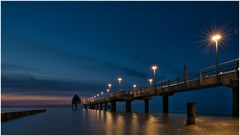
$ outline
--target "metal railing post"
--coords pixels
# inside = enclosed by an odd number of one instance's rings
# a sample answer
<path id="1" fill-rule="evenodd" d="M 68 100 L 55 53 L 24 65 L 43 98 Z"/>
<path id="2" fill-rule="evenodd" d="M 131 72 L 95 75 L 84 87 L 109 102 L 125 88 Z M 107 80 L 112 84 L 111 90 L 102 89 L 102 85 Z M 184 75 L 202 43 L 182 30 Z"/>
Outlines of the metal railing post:
<path id="1" fill-rule="evenodd" d="M 236 63 L 236 69 L 237 77 L 239 77 L 239 60 L 237 60 Z"/>
<path id="2" fill-rule="evenodd" d="M 179 82 L 179 76 L 177 76 L 177 86 Z"/>
<path id="3" fill-rule="evenodd" d="M 187 66 L 188 65 L 184 64 L 184 83 L 186 83 L 187 79 Z"/>
<path id="4" fill-rule="evenodd" d="M 200 84 L 202 84 L 202 70 L 200 68 Z"/>

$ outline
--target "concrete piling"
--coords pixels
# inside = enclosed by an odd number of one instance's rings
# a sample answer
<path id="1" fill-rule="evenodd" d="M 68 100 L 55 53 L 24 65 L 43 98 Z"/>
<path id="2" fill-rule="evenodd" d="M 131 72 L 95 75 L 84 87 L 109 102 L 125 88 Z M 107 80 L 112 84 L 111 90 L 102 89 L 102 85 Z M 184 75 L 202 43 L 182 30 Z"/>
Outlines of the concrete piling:
<path id="1" fill-rule="evenodd" d="M 195 104 L 194 102 L 190 102 L 192 103 L 187 103 L 187 125 L 191 125 L 195 124 L 195 118 L 196 111 L 195 107 L 196 109 Z"/>
<path id="2" fill-rule="evenodd" d="M 126 107 L 126 112 L 131 112 L 131 102 L 132 101 L 128 100 L 124 103 L 126 103 L 125 109 Z"/>
<path id="3" fill-rule="evenodd" d="M 99 105 L 97 103 L 96 105 L 96 110 L 100 109 L 99 108 Z"/>
<path id="4" fill-rule="evenodd" d="M 107 103 L 104 103 L 104 110 L 107 111 Z"/>
<path id="5" fill-rule="evenodd" d="M 149 113 L 149 99 L 144 99 L 144 107 L 145 113 Z"/>
<path id="6" fill-rule="evenodd" d="M 168 96 L 163 96 L 163 113 L 168 113 L 169 112 L 168 107 L 169 106 L 168 103 Z"/>
<path id="7" fill-rule="evenodd" d="M 111 110 L 112 112 L 116 112 L 116 101 L 111 101 Z"/>
<path id="8" fill-rule="evenodd" d="M 235 117 L 239 117 L 239 87 L 233 87 L 232 90 L 232 115 Z"/>

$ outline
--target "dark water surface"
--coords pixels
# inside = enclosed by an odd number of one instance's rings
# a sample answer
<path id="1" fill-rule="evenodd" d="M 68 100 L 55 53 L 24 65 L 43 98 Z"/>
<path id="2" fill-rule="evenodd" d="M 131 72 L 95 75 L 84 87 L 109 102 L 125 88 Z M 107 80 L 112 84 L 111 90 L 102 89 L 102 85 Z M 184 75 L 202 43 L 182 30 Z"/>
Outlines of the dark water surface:
<path id="1" fill-rule="evenodd" d="M 81 109 L 73 112 L 70 108 L 48 108 L 47 112 L 21 118 L 5 122 L 2 122 L 1 134 L 102 134 L 106 134 L 110 135 L 115 134 L 169 134 L 232 134 L 238 134 L 239 130 L 239 118 L 225 117 L 199 116 L 197 116 L 196 121 L 196 125 L 190 126 L 186 125 L 186 114 L 167 114 L 169 115 L 160 114 L 129 113 L 119 112 L 114 113 L 96 110 L 87 110 Z"/>

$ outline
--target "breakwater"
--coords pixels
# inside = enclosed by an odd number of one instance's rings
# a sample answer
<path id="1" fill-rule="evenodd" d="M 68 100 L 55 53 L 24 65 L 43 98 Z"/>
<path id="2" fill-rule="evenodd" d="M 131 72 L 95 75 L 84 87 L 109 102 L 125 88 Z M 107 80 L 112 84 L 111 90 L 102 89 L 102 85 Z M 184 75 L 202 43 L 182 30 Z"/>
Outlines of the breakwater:
<path id="1" fill-rule="evenodd" d="M 40 109 L 36 110 L 32 110 L 24 111 L 11 112 L 1 113 L 1 121 L 6 121 L 22 117 L 35 114 L 43 112 L 46 112 L 46 109 Z"/>

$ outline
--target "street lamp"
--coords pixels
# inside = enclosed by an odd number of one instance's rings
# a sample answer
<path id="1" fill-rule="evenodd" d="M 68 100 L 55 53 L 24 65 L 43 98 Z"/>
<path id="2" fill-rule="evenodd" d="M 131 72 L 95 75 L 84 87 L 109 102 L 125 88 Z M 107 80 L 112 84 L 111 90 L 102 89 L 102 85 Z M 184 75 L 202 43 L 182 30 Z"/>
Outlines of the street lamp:
<path id="1" fill-rule="evenodd" d="M 150 86 L 151 84 L 152 86 L 153 79 L 149 79 Z"/>
<path id="2" fill-rule="evenodd" d="M 136 89 L 137 85 L 135 84 L 134 83 L 133 88 Z"/>
<path id="3" fill-rule="evenodd" d="M 119 86 L 119 91 L 121 88 L 121 84 L 122 78 L 120 77 L 118 78 Z"/>
<path id="4" fill-rule="evenodd" d="M 107 89 L 107 93 L 109 93 L 110 89 Z"/>
<path id="5" fill-rule="evenodd" d="M 109 83 L 108 86 L 110 90 L 112 86 L 113 85 Z"/>
<path id="6" fill-rule="evenodd" d="M 218 46 L 219 42 L 222 38 L 223 37 L 219 34 L 215 34 L 213 35 L 212 35 L 211 39 L 214 43 L 215 41 L 216 51 L 216 77 L 218 74 Z"/>
<path id="7" fill-rule="evenodd" d="M 118 79 L 119 83 L 120 86 L 121 84 L 122 78 L 120 76 Z"/>
<path id="8" fill-rule="evenodd" d="M 156 71 L 158 67 L 155 65 L 154 65 L 150 68 L 153 70 L 154 76 L 154 89 L 156 89 Z"/>
<path id="9" fill-rule="evenodd" d="M 97 94 L 97 97 L 99 97 L 99 94 Z"/>
<path id="10" fill-rule="evenodd" d="M 104 93 L 105 92 L 101 92 L 102 97 Z"/>
<path id="11" fill-rule="evenodd" d="M 155 76 L 156 71 L 158 67 L 155 65 L 154 65 L 150 68 L 153 70 L 154 76 Z"/>

